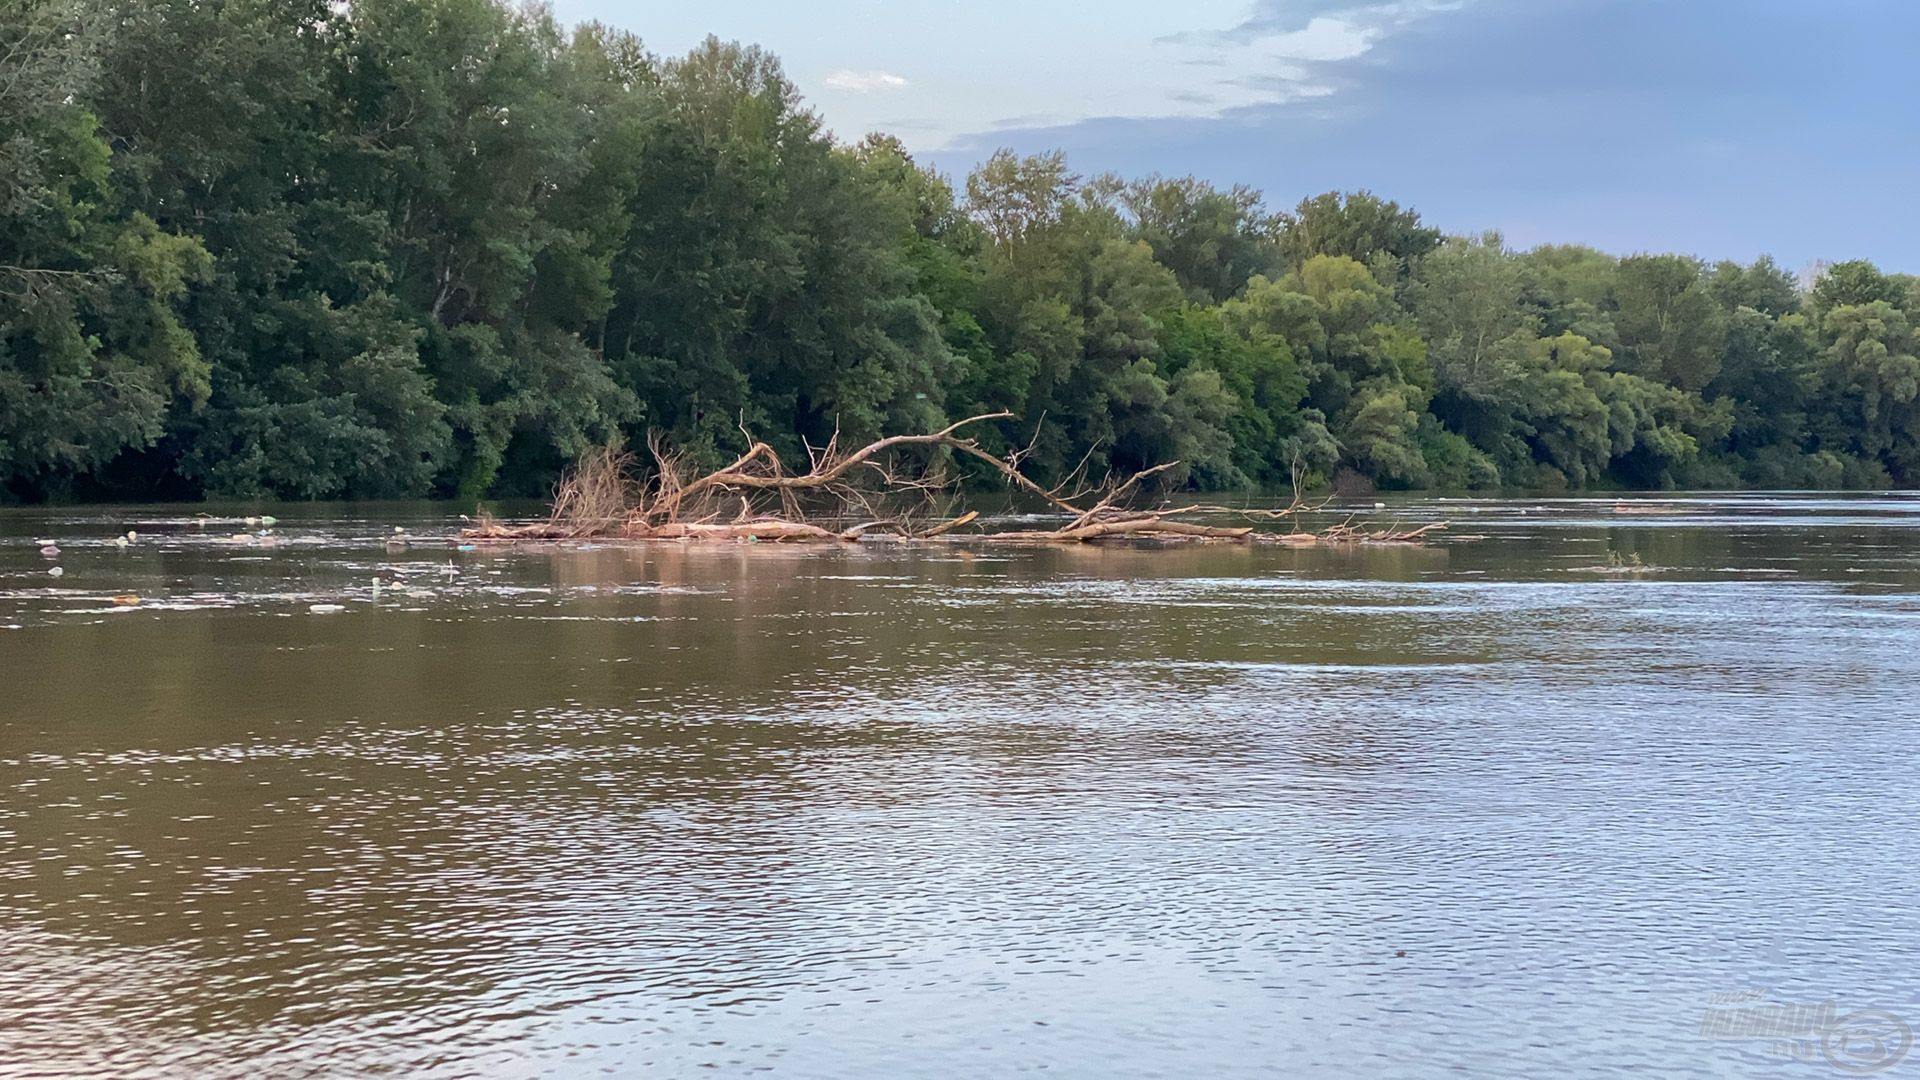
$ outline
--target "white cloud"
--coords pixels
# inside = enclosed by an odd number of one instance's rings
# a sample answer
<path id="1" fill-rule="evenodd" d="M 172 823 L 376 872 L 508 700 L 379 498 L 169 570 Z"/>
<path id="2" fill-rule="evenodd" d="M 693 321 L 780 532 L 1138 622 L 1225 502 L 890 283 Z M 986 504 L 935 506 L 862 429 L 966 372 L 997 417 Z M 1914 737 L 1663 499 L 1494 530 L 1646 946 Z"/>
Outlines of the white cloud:
<path id="1" fill-rule="evenodd" d="M 1292 0 L 1257 0 L 1253 14 L 1225 27 L 1180 31 L 1153 39 L 1153 58 L 1161 63 L 1141 65 L 1144 70 L 1160 70 L 1159 79 L 1142 79 L 1143 83 L 1159 82 L 1162 98 L 1126 115 L 1216 118 L 1236 108 L 1307 101 L 1332 96 L 1338 89 L 1329 79 L 1329 67 L 1364 56 L 1383 40 L 1426 16 L 1458 10 L 1469 0 L 1398 0 L 1342 6 L 1335 0 L 1327 10 L 1301 21 Z"/>
<path id="2" fill-rule="evenodd" d="M 628 0 L 551 0 L 564 17 L 633 22 L 633 8 L 649 8 L 644 30 L 651 45 L 667 56 L 694 47 L 708 34 L 762 44 L 775 52 L 836 135 L 852 141 L 873 130 L 895 131 L 915 150 L 935 150 L 1006 126 L 1067 125 L 1100 118 L 1199 119 L 1291 102 L 1304 104 L 1339 94 L 1355 73 L 1340 66 L 1369 58 L 1406 27 L 1444 11 L 1485 0 L 1103 0 L 1094 19 L 1087 0 L 967 0 L 968 18 L 929 20 L 931 1 L 825 0 L 809 4 L 772 4 L 764 0 L 719 0 L 693 5 L 634 5 Z"/>
<path id="3" fill-rule="evenodd" d="M 829 73 L 824 80 L 825 85 L 833 89 L 857 93 L 865 93 L 877 90 L 889 90 L 905 88 L 909 85 L 908 80 L 898 75 L 882 70 L 855 71 L 848 69 L 841 69 Z"/>
<path id="4" fill-rule="evenodd" d="M 1355 58 L 1367 52 L 1382 32 L 1382 28 L 1339 17 L 1322 16 L 1311 19 L 1306 26 L 1298 30 L 1274 34 L 1254 41 L 1253 47 L 1274 57 L 1294 60 L 1329 62 Z"/>

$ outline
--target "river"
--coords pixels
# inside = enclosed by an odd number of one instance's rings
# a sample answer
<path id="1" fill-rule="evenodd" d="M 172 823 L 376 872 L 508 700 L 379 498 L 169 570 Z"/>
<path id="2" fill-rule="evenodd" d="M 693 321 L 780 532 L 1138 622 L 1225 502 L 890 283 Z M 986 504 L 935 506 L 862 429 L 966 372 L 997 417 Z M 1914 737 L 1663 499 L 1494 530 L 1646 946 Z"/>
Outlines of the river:
<path id="1" fill-rule="evenodd" d="M 1867 1066 L 1905 1075 L 1898 1030 L 1920 1023 L 1920 791 L 1910 765 L 1920 728 L 1920 498 L 1747 495 L 1665 497 L 1654 514 L 1616 514 L 1613 499 L 1400 500 L 1384 516 L 1453 525 L 1426 547 L 954 550 L 946 547 L 610 546 L 456 550 L 444 505 L 273 507 L 273 546 L 227 540 L 246 525 L 175 508 L 0 510 L 0 1077 L 57 1076 L 1218 1076 L 1824 1076 Z M 1782 1035 L 1725 1018 L 1798 1006 L 1844 1018 Z"/>

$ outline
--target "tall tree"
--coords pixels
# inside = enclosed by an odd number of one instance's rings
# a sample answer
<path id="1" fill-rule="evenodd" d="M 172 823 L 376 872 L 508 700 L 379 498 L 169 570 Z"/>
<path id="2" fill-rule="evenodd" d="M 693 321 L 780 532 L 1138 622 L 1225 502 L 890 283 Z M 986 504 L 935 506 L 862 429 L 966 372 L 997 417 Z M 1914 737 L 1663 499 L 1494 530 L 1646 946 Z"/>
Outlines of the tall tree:
<path id="1" fill-rule="evenodd" d="M 582 451 L 658 431 L 696 457 L 737 453 L 748 429 L 796 457 L 810 444 L 926 428 L 966 413 L 1018 413 L 983 436 L 1041 477 L 1181 461 L 1160 480 L 1202 486 L 1286 482 L 1297 465 L 1320 478 L 1403 487 L 1512 484 L 1875 484 L 1920 482 L 1915 330 L 1920 280 L 1856 260 L 1831 266 L 1806 293 L 1769 258 L 1744 265 L 1555 245 L 1514 253 L 1495 235 L 1443 239 L 1412 210 L 1365 192 L 1322 194 L 1270 215 L 1257 192 L 1188 178 L 1079 176 L 1061 154 L 995 153 L 959 185 L 922 166 L 893 138 L 836 143 L 769 53 L 713 40 L 667 61 L 604 25 L 563 28 L 544 7 L 490 0 L 0 0 L 0 499 L 194 495 L 339 497 L 540 493 Z"/>
<path id="2" fill-rule="evenodd" d="M 1274 238 L 1279 221 L 1263 210 L 1259 193 L 1240 185 L 1223 191 L 1192 177 L 1173 179 L 1150 176 L 1125 185 L 1119 200 L 1132 221 L 1134 235 L 1150 244 L 1156 260 L 1173 272 L 1191 301 L 1218 304 L 1239 293 L 1254 274 L 1271 272 L 1279 260 Z"/>
<path id="3" fill-rule="evenodd" d="M 194 237 L 177 235 L 120 202 L 113 188 L 109 147 L 95 114 L 80 103 L 92 95 L 100 51 L 106 43 L 88 6 L 57 0 L 0 0 L 0 166 L 0 492 L 68 490 L 75 481 L 105 469 L 124 452 L 145 450 L 161 439 L 171 409 L 204 403 L 209 391 L 209 372 L 195 341 L 179 318 L 189 287 L 208 273 L 208 255 Z"/>
<path id="4" fill-rule="evenodd" d="M 1402 265 L 1436 248 L 1443 237 L 1440 231 L 1423 225 L 1417 213 L 1365 191 L 1344 194 L 1331 191 L 1302 201 L 1291 214 L 1283 215 L 1278 241 L 1281 255 L 1288 265 L 1298 268 L 1315 256 L 1343 257 L 1367 264 L 1381 254 Z"/>
<path id="5" fill-rule="evenodd" d="M 1705 388 L 1718 372 L 1720 353 L 1725 331 L 1723 313 L 1709 292 L 1703 269 L 1696 260 L 1677 255 L 1643 256 L 1626 258 L 1619 262 L 1614 297 L 1621 365 L 1628 371 L 1694 392 Z"/>

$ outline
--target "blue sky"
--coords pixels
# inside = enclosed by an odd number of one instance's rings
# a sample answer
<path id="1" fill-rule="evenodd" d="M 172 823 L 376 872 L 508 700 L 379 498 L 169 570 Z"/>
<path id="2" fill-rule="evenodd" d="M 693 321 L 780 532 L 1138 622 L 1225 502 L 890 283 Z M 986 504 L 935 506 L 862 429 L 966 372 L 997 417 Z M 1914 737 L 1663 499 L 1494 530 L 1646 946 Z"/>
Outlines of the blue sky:
<path id="1" fill-rule="evenodd" d="M 769 47 L 840 137 L 882 129 L 900 136 L 921 157 L 958 176 L 999 145 L 1026 152 L 1062 147 L 1081 172 L 1190 174 L 1260 187 L 1276 208 L 1326 189 L 1367 188 L 1412 205 L 1450 232 L 1500 228 L 1512 243 L 1585 242 L 1613 251 L 1674 250 L 1745 260 L 1769 252 L 1793 269 L 1813 259 L 1873 258 L 1886 268 L 1920 273 L 1920 0 L 1185 0 L 1175 3 L 1134 0 L 711 0 L 698 4 L 556 0 L 563 20 L 594 18 L 635 31 L 658 53 L 683 53 L 708 33 Z"/>

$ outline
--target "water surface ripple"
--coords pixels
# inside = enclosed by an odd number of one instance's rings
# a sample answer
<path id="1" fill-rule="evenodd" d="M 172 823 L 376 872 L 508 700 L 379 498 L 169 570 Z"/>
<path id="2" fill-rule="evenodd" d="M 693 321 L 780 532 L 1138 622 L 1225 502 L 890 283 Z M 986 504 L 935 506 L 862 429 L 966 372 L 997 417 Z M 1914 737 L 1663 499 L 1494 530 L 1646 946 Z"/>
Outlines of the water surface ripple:
<path id="1" fill-rule="evenodd" d="M 1774 1040 L 1704 1037 L 1703 1017 L 1728 995 L 1882 1010 L 1920 1027 L 1920 833 L 1908 751 L 1920 738 L 1920 499 L 1746 495 L 1661 499 L 1664 514 L 1614 514 L 1612 500 L 1423 500 L 1388 513 L 1455 523 L 1436 545 L 1390 549 L 1096 548 L 967 554 L 942 548 L 614 547 L 457 551 L 446 512 L 429 505 L 283 508 L 270 544 L 234 542 L 245 524 L 165 510 L 13 510 L 0 519 L 0 1077 L 732 1075 L 930 1077 L 1844 1075 Z"/>

